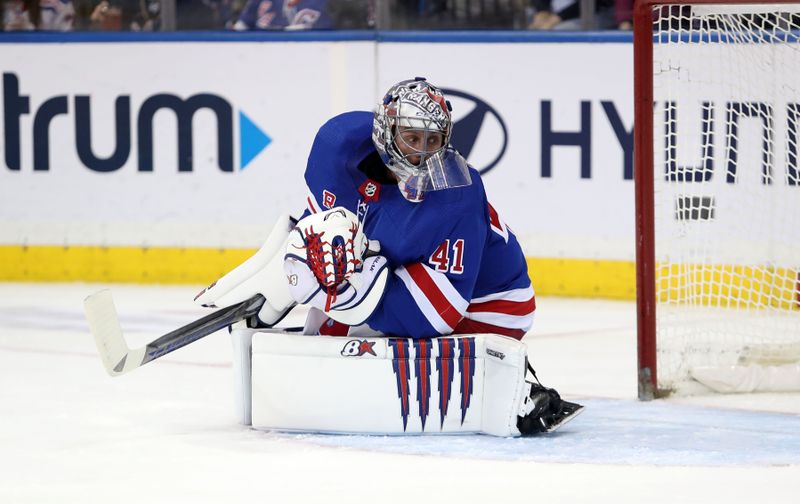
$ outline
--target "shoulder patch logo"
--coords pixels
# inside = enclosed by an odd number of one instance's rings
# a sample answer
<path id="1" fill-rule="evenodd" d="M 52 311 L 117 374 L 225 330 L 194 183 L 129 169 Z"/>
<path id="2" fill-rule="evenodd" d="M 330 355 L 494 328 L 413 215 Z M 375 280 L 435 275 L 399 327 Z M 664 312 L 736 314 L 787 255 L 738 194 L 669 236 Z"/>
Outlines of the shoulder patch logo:
<path id="1" fill-rule="evenodd" d="M 323 199 L 322 203 L 326 208 L 331 209 L 335 206 L 336 198 L 335 194 L 327 190 L 323 190 Z"/>
<path id="2" fill-rule="evenodd" d="M 378 201 L 380 196 L 380 184 L 368 179 L 359 187 L 359 191 L 363 197 L 365 202 L 369 202 Z"/>

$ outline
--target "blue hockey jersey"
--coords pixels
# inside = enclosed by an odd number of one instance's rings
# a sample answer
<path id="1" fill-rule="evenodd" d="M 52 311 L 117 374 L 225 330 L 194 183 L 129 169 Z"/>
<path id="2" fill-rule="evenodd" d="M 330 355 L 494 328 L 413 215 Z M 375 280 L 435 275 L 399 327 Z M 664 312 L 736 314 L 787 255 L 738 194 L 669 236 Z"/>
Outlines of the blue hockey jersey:
<path id="1" fill-rule="evenodd" d="M 491 332 L 521 338 L 532 325 L 535 306 L 535 299 L 524 256 L 515 237 L 488 202 L 480 175 L 470 166 L 471 186 L 426 192 L 422 203 L 411 203 L 404 198 L 395 184 L 380 182 L 369 177 L 359 165 L 370 156 L 378 156 L 372 141 L 372 112 L 350 112 L 335 117 L 322 126 L 315 138 L 307 163 L 305 178 L 309 191 L 306 214 L 319 212 L 338 206 L 346 207 L 362 219 L 365 234 L 371 240 L 378 240 L 392 270 L 382 302 L 366 322 L 372 329 L 388 335 L 418 338 L 457 333 Z"/>

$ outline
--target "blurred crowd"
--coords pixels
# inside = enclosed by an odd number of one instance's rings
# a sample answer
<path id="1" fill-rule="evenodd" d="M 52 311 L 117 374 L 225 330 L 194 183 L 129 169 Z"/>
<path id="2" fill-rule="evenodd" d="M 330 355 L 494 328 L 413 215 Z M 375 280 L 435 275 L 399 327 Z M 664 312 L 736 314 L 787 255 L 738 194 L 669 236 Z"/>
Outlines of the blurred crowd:
<path id="1" fill-rule="evenodd" d="M 495 0 L 0 0 L 3 31 L 33 30 L 66 32 L 73 31 L 251 30 L 344 29 L 527 29 L 532 30 L 631 29 L 632 0 Z M 581 7 L 594 5 L 593 12 L 581 16 Z"/>

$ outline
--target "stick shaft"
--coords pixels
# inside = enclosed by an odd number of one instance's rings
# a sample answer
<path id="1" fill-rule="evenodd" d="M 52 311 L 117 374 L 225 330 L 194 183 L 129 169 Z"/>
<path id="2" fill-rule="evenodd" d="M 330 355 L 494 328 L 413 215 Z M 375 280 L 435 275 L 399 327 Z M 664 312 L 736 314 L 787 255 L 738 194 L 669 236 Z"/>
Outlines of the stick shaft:
<path id="1" fill-rule="evenodd" d="M 147 345 L 144 357 L 140 365 L 147 363 L 228 326 L 257 314 L 266 299 L 262 295 L 258 294 L 241 303 L 220 309 L 204 317 L 164 335 L 153 341 Z"/>

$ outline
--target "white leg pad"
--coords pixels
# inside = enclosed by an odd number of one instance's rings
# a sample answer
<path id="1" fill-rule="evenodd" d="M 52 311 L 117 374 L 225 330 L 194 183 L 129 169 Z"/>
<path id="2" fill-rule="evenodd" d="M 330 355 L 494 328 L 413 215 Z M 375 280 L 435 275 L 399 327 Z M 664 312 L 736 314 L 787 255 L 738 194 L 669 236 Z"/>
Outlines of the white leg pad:
<path id="1" fill-rule="evenodd" d="M 290 293 L 283 267 L 283 253 L 278 253 L 267 264 L 254 275 L 235 287 L 216 301 L 215 305 L 221 307 L 229 306 L 246 300 L 258 293 L 264 294 L 266 300 L 258 314 L 259 319 L 268 324 L 274 324 L 278 322 L 287 310 L 296 304 Z"/>
<path id="2" fill-rule="evenodd" d="M 232 356 L 232 363 L 234 383 L 234 409 L 237 421 L 243 425 L 252 425 L 251 412 L 252 397 L 251 388 L 251 359 L 252 337 L 254 330 L 247 329 L 244 325 L 240 323 L 243 328 L 231 330 L 231 336 L 233 349 Z"/>
<path id="3" fill-rule="evenodd" d="M 288 215 L 281 215 L 264 244 L 254 255 L 201 292 L 195 299 L 195 303 L 207 306 L 227 307 L 248 299 L 259 292 L 267 299 L 258 315 L 264 323 L 273 324 L 279 321 L 289 308 L 296 304 L 291 296 L 283 269 L 283 258 L 291 224 Z"/>
<path id="4" fill-rule="evenodd" d="M 526 349 L 523 343 L 508 337 L 481 334 L 418 340 L 402 338 L 366 338 L 311 336 L 274 332 L 251 332 L 252 336 L 252 423 L 255 428 L 310 432 L 389 434 L 420 434 L 483 433 L 500 436 L 519 436 L 516 424 L 525 391 Z"/>

